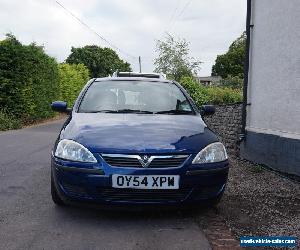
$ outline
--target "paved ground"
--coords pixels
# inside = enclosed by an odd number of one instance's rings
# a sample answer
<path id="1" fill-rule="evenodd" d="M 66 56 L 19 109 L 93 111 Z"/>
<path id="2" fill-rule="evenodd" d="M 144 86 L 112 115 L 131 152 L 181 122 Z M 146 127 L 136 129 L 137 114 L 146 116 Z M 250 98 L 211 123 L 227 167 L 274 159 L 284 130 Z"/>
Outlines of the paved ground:
<path id="1" fill-rule="evenodd" d="M 53 143 L 62 124 L 62 120 L 49 123 L 16 131 L 11 131 L 0 133 L 0 249 L 138 249 L 210 249 L 210 245 L 195 219 L 201 217 L 201 211 L 197 213 L 179 212 L 143 212 L 138 213 L 117 211 L 103 211 L 72 207 L 60 208 L 53 204 L 50 197 L 50 153 Z"/>

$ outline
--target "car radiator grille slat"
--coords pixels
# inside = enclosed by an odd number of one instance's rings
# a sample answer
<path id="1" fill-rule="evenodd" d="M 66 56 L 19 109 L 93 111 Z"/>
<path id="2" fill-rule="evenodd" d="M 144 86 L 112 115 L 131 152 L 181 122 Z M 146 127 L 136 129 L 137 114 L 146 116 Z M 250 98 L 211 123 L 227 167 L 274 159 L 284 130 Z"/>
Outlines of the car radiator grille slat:
<path id="1" fill-rule="evenodd" d="M 185 199 L 188 195 L 190 191 L 190 188 L 184 188 L 176 190 L 152 190 L 130 189 L 124 189 L 106 188 L 102 188 L 98 190 L 97 195 L 98 198 L 107 200 L 108 201 L 151 201 L 155 202 L 162 201 L 181 201 Z"/>
<path id="2" fill-rule="evenodd" d="M 110 157 L 106 156 L 102 156 L 103 158 L 106 162 L 107 163 L 112 166 L 117 166 L 124 167 L 128 166 L 135 167 L 140 167 L 141 165 L 138 159 L 130 158 Z"/>
<path id="3" fill-rule="evenodd" d="M 153 190 L 133 189 L 125 189 L 107 188 L 99 187 L 95 190 L 89 193 L 84 187 L 72 184 L 64 183 L 63 187 L 69 196 L 76 198 L 94 199 L 98 200 L 115 201 L 125 201 L 148 202 L 158 202 L 162 201 L 171 202 L 177 202 L 182 201 L 186 199 L 190 193 L 192 189 L 189 187 L 183 187 L 179 189 L 175 190 L 157 190 L 151 189 Z"/>
<path id="4" fill-rule="evenodd" d="M 124 155 L 123 157 L 116 157 L 116 156 L 101 154 L 102 157 L 106 163 L 114 167 L 143 168 L 142 164 L 140 163 L 139 159 Z M 162 158 L 158 157 L 153 159 L 149 165 L 148 164 L 147 168 L 169 168 L 178 167 L 183 164 L 188 157 L 188 155 L 184 155 L 180 156 L 176 155 L 172 155 L 168 157 L 170 158 Z"/>

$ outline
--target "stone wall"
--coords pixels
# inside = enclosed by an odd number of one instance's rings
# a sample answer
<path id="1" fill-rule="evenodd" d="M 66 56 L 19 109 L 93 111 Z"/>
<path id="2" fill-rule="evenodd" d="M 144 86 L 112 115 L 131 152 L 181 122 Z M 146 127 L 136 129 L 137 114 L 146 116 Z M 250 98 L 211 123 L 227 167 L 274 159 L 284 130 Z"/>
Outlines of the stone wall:
<path id="1" fill-rule="evenodd" d="M 222 105 L 216 106 L 216 111 L 214 115 L 205 117 L 203 118 L 205 121 L 208 127 L 218 135 L 220 139 L 225 145 L 228 153 L 233 156 L 237 156 L 239 153 L 239 146 L 238 142 L 239 134 L 241 130 L 242 110 L 242 103 L 236 103 L 238 104 Z"/>

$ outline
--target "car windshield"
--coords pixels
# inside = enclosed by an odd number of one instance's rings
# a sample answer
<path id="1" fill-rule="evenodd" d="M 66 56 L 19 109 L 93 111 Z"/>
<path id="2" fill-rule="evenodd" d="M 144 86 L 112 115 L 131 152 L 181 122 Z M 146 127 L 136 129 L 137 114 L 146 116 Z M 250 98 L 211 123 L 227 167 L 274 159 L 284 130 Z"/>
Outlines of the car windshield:
<path id="1" fill-rule="evenodd" d="M 88 89 L 81 102 L 78 112 L 95 113 L 99 112 L 110 113 L 124 113 L 175 114 L 195 114 L 189 102 L 183 93 L 174 83 L 166 82 L 142 81 L 119 81 L 115 80 L 113 81 L 106 81 L 94 82 Z"/>

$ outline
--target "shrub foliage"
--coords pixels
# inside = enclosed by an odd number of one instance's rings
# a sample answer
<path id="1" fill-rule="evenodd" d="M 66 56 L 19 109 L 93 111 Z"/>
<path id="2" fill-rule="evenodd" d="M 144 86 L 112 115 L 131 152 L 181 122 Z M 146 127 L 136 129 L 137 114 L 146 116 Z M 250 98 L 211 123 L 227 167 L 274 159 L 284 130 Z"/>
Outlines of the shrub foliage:
<path id="1" fill-rule="evenodd" d="M 0 109 L 0 131 L 2 131 L 12 129 L 16 129 L 21 127 L 21 121 L 11 115 L 8 114 L 2 110 L 2 112 Z"/>
<path id="2" fill-rule="evenodd" d="M 58 64 L 55 59 L 47 55 L 42 47 L 35 44 L 25 45 L 21 44 L 13 35 L 8 34 L 4 40 L 0 41 L 0 130 L 4 130 L 18 128 L 23 124 L 36 120 L 48 118 L 55 114 L 50 107 L 51 102 L 59 99 L 67 101 L 69 105 L 73 105 L 74 101 L 82 88 L 89 78 L 89 70 L 82 64 L 71 65 L 69 64 Z"/>
<path id="3" fill-rule="evenodd" d="M 27 122 L 33 120 L 45 118 L 52 116 L 53 114 L 50 108 L 49 104 L 59 96 L 58 75 L 57 63 L 56 63 L 55 59 L 46 55 L 42 47 L 33 44 L 27 45 L 23 45 L 12 35 L 7 35 L 6 39 L 0 42 L 0 110 L 7 110 L 5 111 L 18 119 Z"/>
<path id="4" fill-rule="evenodd" d="M 208 104 L 230 104 L 240 102 L 242 101 L 242 94 L 241 90 L 237 89 L 233 89 L 228 87 L 220 87 L 216 86 L 206 87 L 197 83 L 192 77 L 185 77 L 181 79 L 181 84 L 187 91 L 193 99 L 199 108 L 201 105 Z"/>
<path id="5" fill-rule="evenodd" d="M 58 70 L 59 68 L 59 79 L 60 95 L 60 99 L 67 102 L 69 106 L 72 106 L 83 86 L 85 85 L 89 78 L 89 71 L 85 65 L 81 64 L 68 64 L 64 63 L 59 65 Z"/>

